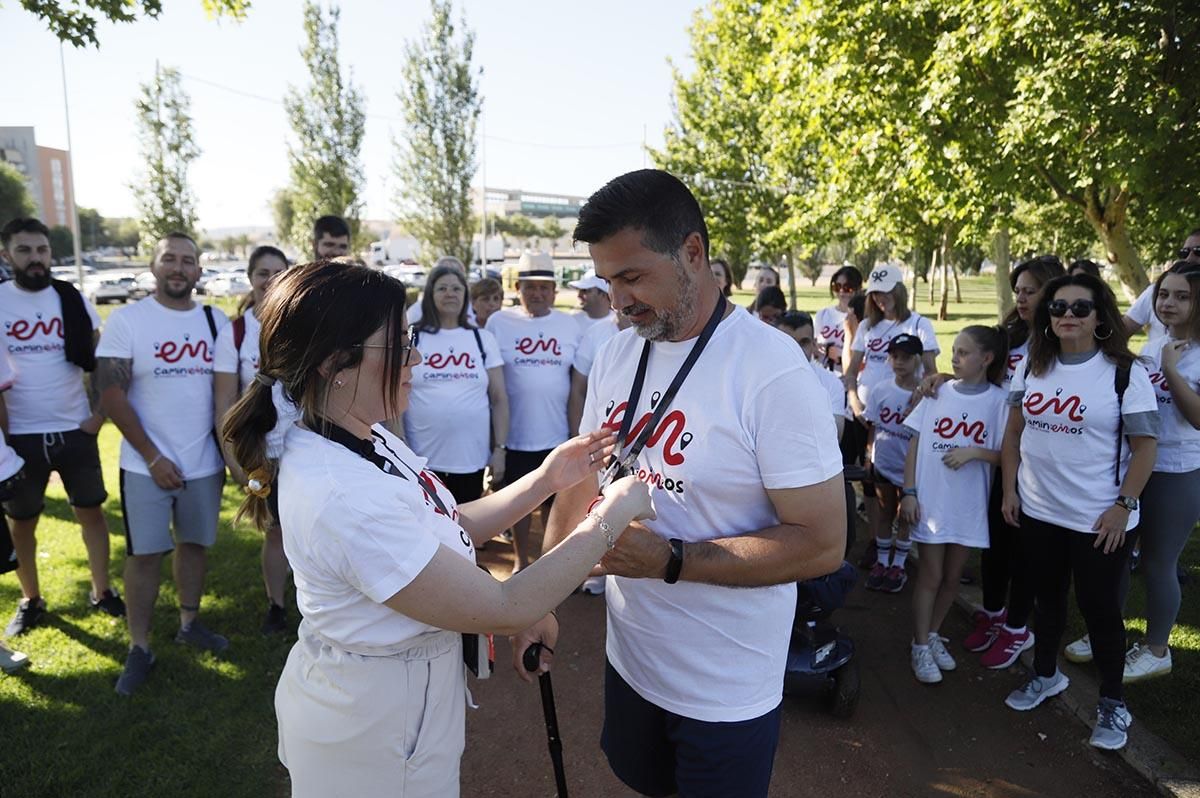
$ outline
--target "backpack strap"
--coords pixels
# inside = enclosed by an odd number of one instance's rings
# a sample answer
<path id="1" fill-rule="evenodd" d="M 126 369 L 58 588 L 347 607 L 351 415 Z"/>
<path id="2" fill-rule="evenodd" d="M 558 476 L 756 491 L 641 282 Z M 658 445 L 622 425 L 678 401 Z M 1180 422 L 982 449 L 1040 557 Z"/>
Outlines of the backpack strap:
<path id="1" fill-rule="evenodd" d="M 218 334 L 214 313 L 212 306 L 206 304 L 202 306 L 210 330 L 210 334 L 215 342 Z"/>
<path id="2" fill-rule="evenodd" d="M 487 356 L 483 346 L 480 333 L 478 329 L 473 327 L 472 331 L 482 358 L 482 363 L 486 370 Z"/>
<path id="3" fill-rule="evenodd" d="M 1115 465 L 1114 470 L 1114 484 L 1120 487 L 1120 463 L 1124 436 L 1123 427 L 1123 398 L 1130 382 L 1131 366 L 1118 364 L 1115 371 L 1114 380 L 1114 388 L 1118 403 L 1117 440 Z"/>
<path id="4" fill-rule="evenodd" d="M 233 333 L 233 340 L 236 351 L 240 357 L 240 351 L 245 338 L 246 330 L 246 326 L 245 315 L 237 317 L 232 323 Z"/>

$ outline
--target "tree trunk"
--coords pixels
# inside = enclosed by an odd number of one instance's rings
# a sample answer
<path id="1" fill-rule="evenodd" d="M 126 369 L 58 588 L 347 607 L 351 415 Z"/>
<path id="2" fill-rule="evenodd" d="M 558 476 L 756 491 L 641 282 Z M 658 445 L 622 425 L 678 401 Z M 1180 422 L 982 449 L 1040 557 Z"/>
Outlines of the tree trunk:
<path id="1" fill-rule="evenodd" d="M 952 264 L 951 266 L 953 277 L 955 296 L 955 302 L 958 304 L 962 304 L 962 299 L 959 276 L 959 268 L 957 264 Z"/>
<path id="2" fill-rule="evenodd" d="M 941 250 L 941 298 L 940 307 L 938 313 L 938 320 L 946 320 L 948 316 L 949 282 L 949 273 L 950 269 L 949 260 L 950 253 L 949 234 L 948 232 L 944 234 Z"/>
<path id="3" fill-rule="evenodd" d="M 917 307 L 917 294 L 918 272 L 916 265 L 919 261 L 923 259 L 923 254 L 919 250 L 915 250 L 912 254 L 912 289 L 910 292 L 910 309 L 915 311 Z"/>
<path id="4" fill-rule="evenodd" d="M 1108 259 L 1125 290 L 1125 294 L 1132 303 L 1150 283 L 1131 239 L 1127 224 L 1127 214 L 1128 200 L 1123 192 L 1105 205 L 1101 205 L 1096 187 L 1090 186 L 1085 194 L 1085 217 L 1097 233 L 1106 249 Z"/>
<path id="5" fill-rule="evenodd" d="M 997 307 L 998 319 L 1002 321 L 1012 309 L 1014 305 L 1012 290 L 1009 279 L 1011 258 L 1010 247 L 1011 238 L 1009 228 L 1004 224 L 993 235 L 992 259 L 996 266 L 995 277 L 995 288 L 997 299 Z"/>
<path id="6" fill-rule="evenodd" d="M 797 250 L 793 249 L 792 253 L 787 258 L 787 271 L 789 284 L 790 306 L 793 310 L 798 309 L 796 290 L 796 281 L 795 264 L 798 254 Z"/>

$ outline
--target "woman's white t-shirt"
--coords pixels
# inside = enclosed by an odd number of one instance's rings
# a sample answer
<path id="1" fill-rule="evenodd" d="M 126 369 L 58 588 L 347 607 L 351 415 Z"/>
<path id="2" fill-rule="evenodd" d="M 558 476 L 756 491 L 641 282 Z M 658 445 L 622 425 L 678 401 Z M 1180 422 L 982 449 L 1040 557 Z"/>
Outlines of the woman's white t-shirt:
<path id="1" fill-rule="evenodd" d="M 918 491 L 919 516 L 910 536 L 916 542 L 942 544 L 951 543 L 978 548 L 989 548 L 988 505 L 994 466 L 981 460 L 972 460 L 956 470 L 944 464 L 942 458 L 949 450 L 975 447 L 998 451 L 1001 446 L 1008 415 L 1005 389 L 991 384 L 981 393 L 962 393 L 956 387 L 959 381 L 951 381 L 941 387 L 936 398 L 923 398 L 903 422 L 917 437 L 915 484 Z"/>
<path id="2" fill-rule="evenodd" d="M 567 405 L 570 391 L 570 372 L 581 335 L 580 326 L 568 315 L 556 309 L 541 317 L 531 316 L 522 309 L 497 311 L 489 318 L 485 328 L 495 336 L 503 357 L 506 388 L 509 397 L 510 425 L 507 447 L 511 450 L 534 452 L 551 449 L 568 439 Z"/>
<path id="3" fill-rule="evenodd" d="M 1185 473 L 1200 468 L 1200 431 L 1184 418 L 1170 391 L 1161 366 L 1161 353 L 1164 346 L 1172 340 L 1168 337 L 1163 337 L 1152 347 L 1149 343 L 1143 350 L 1143 354 L 1151 359 L 1150 372 L 1150 381 L 1154 389 L 1161 419 L 1155 471 L 1170 473 Z M 1181 354 L 1176 369 L 1193 391 L 1200 391 L 1200 346 L 1191 341 Z"/>
<path id="4" fill-rule="evenodd" d="M 279 473 L 280 518 L 285 553 L 293 570 L 298 606 L 310 630 L 344 650 L 363 654 L 382 653 L 403 648 L 403 642 L 437 629 L 386 607 L 383 602 L 408 585 L 427 566 L 441 545 L 472 563 L 475 557 L 473 542 L 459 524 L 457 506 L 449 490 L 425 468 L 426 463 L 397 438 L 379 426 L 372 428 L 376 454 L 392 463 L 405 478 L 387 473 L 350 449 L 298 425 L 287 430 Z M 451 515 L 443 515 L 429 497 L 434 491 Z"/>
<path id="5" fill-rule="evenodd" d="M 1021 404 L 1025 425 L 1021 439 L 1018 487 L 1022 511 L 1033 518 L 1071 530 L 1093 534 L 1093 524 L 1116 500 L 1132 454 L 1127 440 L 1122 440 L 1119 473 L 1116 467 L 1117 449 L 1118 401 L 1115 389 L 1115 365 L 1100 353 L 1085 362 L 1071 365 L 1055 361 L 1042 377 L 1019 368 L 1011 383 L 1009 405 Z M 1146 369 L 1139 363 L 1133 364 L 1121 407 L 1127 422 L 1130 415 L 1158 412 L 1158 403 Z M 1137 526 L 1140 514 L 1131 511 L 1127 529 Z"/>
<path id="6" fill-rule="evenodd" d="M 412 450 L 427 459 L 430 469 L 457 474 L 469 474 L 483 469 L 488 463 L 491 450 L 491 424 L 488 370 L 502 367 L 504 362 L 495 338 L 489 331 L 458 327 L 434 332 L 421 331 L 418 344 L 423 362 L 414 368 L 408 407 L 403 416 L 406 438 Z"/>
<path id="7" fill-rule="evenodd" d="M 245 321 L 244 336 L 239 350 L 234 339 L 235 321 L 220 329 L 216 342 L 213 369 L 215 373 L 238 374 L 239 393 L 244 392 L 257 375 L 259 368 L 261 326 L 251 308 L 242 317 Z M 275 426 L 266 436 L 267 458 L 277 459 L 282 451 L 284 434 L 287 428 L 300 418 L 299 406 L 286 398 L 282 384 L 276 381 L 271 388 L 277 419 Z"/>
<path id="8" fill-rule="evenodd" d="M 887 349 L 891 339 L 903 333 L 913 335 L 920 339 L 925 352 L 937 354 L 940 350 L 932 324 L 930 320 L 913 311 L 905 321 L 883 319 L 873 326 L 868 320 L 860 323 L 855 333 L 851 346 L 851 351 L 864 353 L 862 370 L 858 377 L 858 396 L 865 407 L 871 388 L 878 383 L 893 376 L 887 357 Z"/>
<path id="9" fill-rule="evenodd" d="M 1023 344 L 1010 350 L 1008 357 L 1006 371 L 1003 380 L 1003 385 L 1006 389 L 1010 389 L 1014 375 L 1019 370 L 1023 372 L 1026 366 L 1029 350 L 1029 343 L 1027 339 Z"/>
<path id="10" fill-rule="evenodd" d="M 832 346 L 839 348 L 844 348 L 845 329 L 844 323 L 847 315 L 847 311 L 840 310 L 836 304 L 819 309 L 814 318 L 814 331 L 816 342 L 822 348 Z"/>
<path id="11" fill-rule="evenodd" d="M 906 425 L 904 419 L 908 411 L 912 391 L 902 388 L 891 378 L 876 384 L 871 392 L 863 416 L 874 425 L 874 441 L 872 461 L 875 469 L 894 486 L 903 487 L 905 462 L 912 433 Z"/>
<path id="12" fill-rule="evenodd" d="M 22 469 L 25 461 L 7 444 L 4 432 L 0 429 L 0 481 L 7 480 Z M 0 391 L 7 399 L 8 393 L 15 383 L 16 376 L 7 351 L 0 349 Z"/>
<path id="13" fill-rule="evenodd" d="M 637 476 L 651 486 L 657 517 L 644 525 L 662 538 L 696 542 L 748 533 L 776 525 L 779 520 L 767 491 L 815 485 L 839 474 L 843 465 L 827 396 L 795 341 L 736 306 L 721 322 L 639 457 Z M 641 697 L 670 712 L 708 722 L 733 722 L 759 717 L 779 705 L 796 594 L 794 582 L 764 587 L 728 587 L 684 581 L 671 585 L 657 579 L 607 578 L 608 629 L 606 653 L 614 668 Z M 591 372 L 580 430 L 620 428 L 645 340 L 629 329 L 616 334 L 600 351 Z M 654 342 L 631 434 L 635 436 L 687 357 L 696 341 Z"/>

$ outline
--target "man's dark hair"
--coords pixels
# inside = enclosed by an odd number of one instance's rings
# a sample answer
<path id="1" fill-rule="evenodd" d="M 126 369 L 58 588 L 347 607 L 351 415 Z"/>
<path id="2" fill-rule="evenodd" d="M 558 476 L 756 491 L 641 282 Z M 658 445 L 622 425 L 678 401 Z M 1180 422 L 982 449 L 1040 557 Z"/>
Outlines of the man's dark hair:
<path id="1" fill-rule="evenodd" d="M 709 251 L 709 235 L 699 203 L 685 185 L 677 178 L 662 170 L 643 169 L 627 173 L 614 179 L 590 196 L 582 208 L 572 236 L 576 242 L 597 243 L 625 229 L 641 230 L 643 246 L 657 253 L 673 256 L 691 233 L 698 232 L 702 238 L 706 259 Z"/>
<path id="2" fill-rule="evenodd" d="M 319 217 L 314 223 L 313 228 L 313 242 L 319 241 L 326 235 L 333 237 L 349 237 L 351 234 L 350 227 L 344 219 L 335 215 L 327 215 Z"/>
<path id="3" fill-rule="evenodd" d="M 0 245 L 7 247 L 12 237 L 19 233 L 39 233 L 49 238 L 49 228 L 38 219 L 31 217 L 19 217 L 8 222 L 0 232 Z"/>
<path id="4" fill-rule="evenodd" d="M 1188 234 L 1185 239 L 1197 236 L 1200 236 L 1200 227 L 1197 227 Z"/>

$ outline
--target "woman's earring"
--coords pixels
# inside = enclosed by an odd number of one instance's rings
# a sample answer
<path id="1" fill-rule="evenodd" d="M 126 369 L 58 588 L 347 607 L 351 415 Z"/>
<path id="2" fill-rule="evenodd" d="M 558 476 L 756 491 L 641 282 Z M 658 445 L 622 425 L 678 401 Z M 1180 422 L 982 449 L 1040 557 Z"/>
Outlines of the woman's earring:
<path id="1" fill-rule="evenodd" d="M 339 388 L 343 386 L 344 385 L 343 381 L 339 379 L 335 379 L 334 382 L 334 386 L 335 388 Z"/>
<path id="2" fill-rule="evenodd" d="M 1111 328 L 1104 324 L 1102 324 L 1097 326 L 1093 333 L 1094 338 L 1101 341 L 1107 340 L 1112 337 L 1113 332 Z M 1100 327 L 1104 327 L 1108 329 L 1108 334 L 1104 336 L 1101 336 L 1097 334 L 1099 331 Z"/>
<path id="3" fill-rule="evenodd" d="M 1044 329 L 1044 333 L 1045 337 L 1049 339 L 1049 338 L 1054 337 L 1052 330 L 1050 325 L 1047 325 Z"/>

